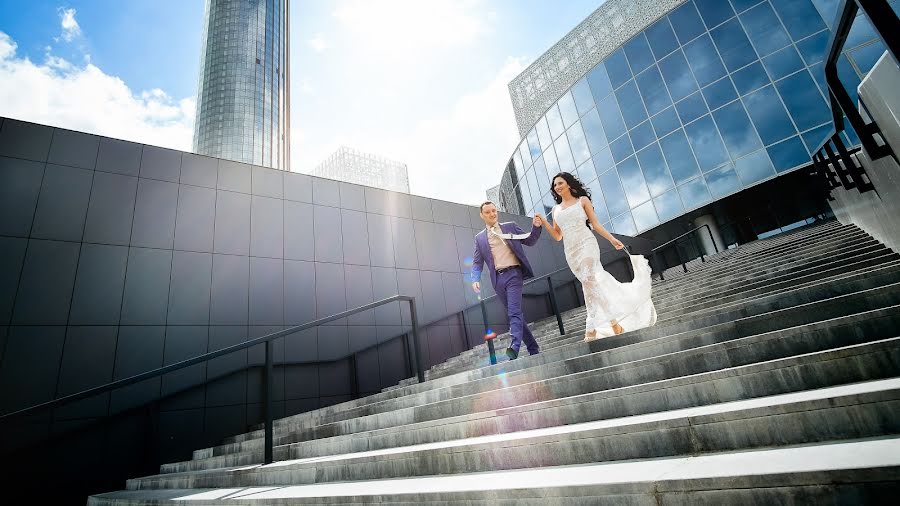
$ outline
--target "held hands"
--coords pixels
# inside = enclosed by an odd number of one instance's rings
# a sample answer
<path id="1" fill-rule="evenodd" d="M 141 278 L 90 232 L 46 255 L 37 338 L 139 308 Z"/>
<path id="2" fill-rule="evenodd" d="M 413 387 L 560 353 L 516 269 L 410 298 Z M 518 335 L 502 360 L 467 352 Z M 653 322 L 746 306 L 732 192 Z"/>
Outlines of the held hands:
<path id="1" fill-rule="evenodd" d="M 536 212 L 533 218 L 533 226 L 538 227 L 542 226 L 544 220 L 541 214 Z"/>
<path id="2" fill-rule="evenodd" d="M 616 250 L 620 250 L 624 248 L 625 247 L 623 243 L 621 241 L 614 237 L 612 237 L 610 241 L 610 242 Z"/>
<path id="3" fill-rule="evenodd" d="M 473 282 L 472 285 L 472 287 L 474 291 L 476 294 L 480 294 L 481 289 L 480 288 L 480 282 Z"/>

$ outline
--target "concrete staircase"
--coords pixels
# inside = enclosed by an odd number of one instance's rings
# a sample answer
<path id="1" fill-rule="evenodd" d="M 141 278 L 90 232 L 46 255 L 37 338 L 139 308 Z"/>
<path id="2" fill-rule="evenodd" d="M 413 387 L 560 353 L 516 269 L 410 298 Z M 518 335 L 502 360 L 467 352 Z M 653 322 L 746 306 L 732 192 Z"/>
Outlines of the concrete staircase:
<path id="1" fill-rule="evenodd" d="M 829 221 L 730 250 L 691 267 L 689 274 L 668 273 L 653 289 L 660 321 L 653 327 L 587 343 L 583 342 L 584 307 L 564 314 L 567 335 L 559 335 L 554 317 L 531 325 L 543 352 L 508 362 L 501 351 L 498 365 L 489 365 L 483 344 L 430 369 L 423 384 L 405 382 L 378 394 L 278 420 L 275 426 L 275 463 L 262 467 L 262 428 L 225 439 L 220 446 L 195 450 L 192 460 L 162 465 L 158 475 L 128 480 L 126 490 L 91 496 L 88 505 L 225 504 L 491 504 L 754 504 L 789 503 L 844 504 L 889 501 L 900 492 L 900 256 L 856 228 Z M 498 352 L 508 343 L 508 336 L 497 337 Z"/>

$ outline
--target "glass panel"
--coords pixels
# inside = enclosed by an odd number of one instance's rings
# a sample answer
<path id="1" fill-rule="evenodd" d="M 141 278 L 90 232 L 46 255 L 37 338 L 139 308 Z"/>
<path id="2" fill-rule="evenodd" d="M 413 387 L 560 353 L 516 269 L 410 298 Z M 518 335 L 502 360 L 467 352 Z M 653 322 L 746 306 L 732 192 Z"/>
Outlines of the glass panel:
<path id="1" fill-rule="evenodd" d="M 731 0 L 731 3 L 736 12 L 739 14 L 751 7 L 752 7 L 764 0 Z"/>
<path id="2" fill-rule="evenodd" d="M 671 12 L 668 16 L 671 22 L 673 28 L 681 44 L 685 44 L 701 34 L 706 30 L 695 7 L 692 2 L 687 2 Z"/>
<path id="3" fill-rule="evenodd" d="M 886 50 L 882 42 L 879 40 L 874 43 L 860 48 L 853 51 L 851 55 L 862 73 L 867 74 Z"/>
<path id="4" fill-rule="evenodd" d="M 775 84 L 798 128 L 802 131 L 826 122 L 830 120 L 830 111 L 807 71 L 803 71 L 790 76 Z"/>
<path id="5" fill-rule="evenodd" d="M 595 180 L 597 176 L 592 159 L 588 159 L 588 160 L 577 168 L 578 177 L 582 182 L 586 181 L 590 181 Z"/>
<path id="6" fill-rule="evenodd" d="M 638 233 L 630 212 L 618 216 L 612 220 L 612 225 L 615 233 L 622 235 L 633 236 Z"/>
<path id="7" fill-rule="evenodd" d="M 740 24 L 736 19 L 733 19 L 713 30 L 710 33 L 715 44 L 718 49 L 722 59 L 729 71 L 733 71 L 742 67 L 756 60 L 757 56 Z"/>
<path id="8" fill-rule="evenodd" d="M 645 149 L 637 153 L 638 160 L 651 195 L 658 195 L 673 187 L 674 183 L 663 158 L 659 145 L 655 143 Z"/>
<path id="9" fill-rule="evenodd" d="M 778 144 L 773 145 L 767 148 L 768 153 L 775 167 L 778 172 L 783 172 L 790 169 L 810 162 L 810 157 L 798 135 Z"/>
<path id="10" fill-rule="evenodd" d="M 647 201 L 647 202 L 634 208 L 632 212 L 636 226 L 639 231 L 645 231 L 659 224 L 659 219 L 657 215 L 652 201 Z"/>
<path id="11" fill-rule="evenodd" d="M 773 86 L 769 85 L 744 97 L 744 101 L 748 112 L 764 144 L 768 145 L 786 138 L 797 133 Z"/>
<path id="12" fill-rule="evenodd" d="M 608 145 L 607 140 L 596 108 L 588 112 L 582 119 L 582 125 L 586 139 L 590 149 L 591 153 L 595 153 Z"/>
<path id="13" fill-rule="evenodd" d="M 619 110 L 618 104 L 614 95 L 608 96 L 599 103 L 597 108 L 608 142 L 616 138 L 625 133 L 626 130 L 624 121 Z"/>
<path id="14" fill-rule="evenodd" d="M 573 172 L 576 166 L 569 146 L 567 136 L 564 134 L 559 137 L 554 144 L 555 149 L 559 163 L 560 171 L 569 172 Z"/>
<path id="15" fill-rule="evenodd" d="M 550 184 L 550 177 L 547 172 L 546 165 L 543 158 L 540 158 L 535 161 L 534 168 L 535 175 L 537 182 L 544 190 L 544 191 L 549 192 Z M 552 196 L 551 199 L 552 202 Z"/>
<path id="16" fill-rule="evenodd" d="M 537 132 L 534 127 L 527 135 L 527 142 L 532 159 L 536 159 L 540 156 L 542 151 L 538 138 Z"/>
<path id="17" fill-rule="evenodd" d="M 527 142 L 523 141 L 519 146 L 519 151 L 522 158 L 523 164 L 526 168 L 532 164 L 532 159 L 528 147 Z"/>
<path id="18" fill-rule="evenodd" d="M 862 44 L 877 38 L 873 27 L 867 18 L 863 13 L 859 12 L 854 20 L 844 46 L 844 50 L 850 50 Z"/>
<path id="19" fill-rule="evenodd" d="M 530 190 L 528 190 L 526 181 L 522 181 L 517 187 L 516 190 L 521 198 L 523 206 L 526 211 L 532 208 L 533 204 L 531 198 Z"/>
<path id="20" fill-rule="evenodd" d="M 654 63 L 654 59 L 644 35 L 642 31 L 625 44 L 624 49 L 632 70 L 635 74 L 639 73 Z"/>
<path id="21" fill-rule="evenodd" d="M 692 124 L 685 126 L 685 130 L 701 169 L 704 171 L 714 168 L 728 160 L 728 156 L 723 145 L 712 119 L 708 115 L 701 118 Z"/>
<path id="22" fill-rule="evenodd" d="M 791 46 L 770 55 L 763 59 L 764 65 L 773 81 L 780 79 L 804 67 L 804 63 L 795 49 Z"/>
<path id="23" fill-rule="evenodd" d="M 615 92 L 625 123 L 629 129 L 647 119 L 647 114 L 634 81 L 630 81 Z"/>
<path id="24" fill-rule="evenodd" d="M 633 153 L 633 148 L 628 136 L 626 135 L 610 143 L 610 148 L 613 158 L 617 163 L 632 155 Z"/>
<path id="25" fill-rule="evenodd" d="M 555 104 L 546 112 L 546 117 L 550 133 L 554 140 L 562 134 L 565 130 L 560 112 L 556 104 Z"/>
<path id="26" fill-rule="evenodd" d="M 849 60 L 845 54 L 841 54 L 837 62 L 837 71 L 839 79 L 846 89 L 851 98 L 852 103 L 857 104 L 858 102 L 858 87 L 861 82 L 860 77 L 852 67 Z"/>
<path id="27" fill-rule="evenodd" d="M 628 211 L 629 207 L 617 173 L 615 168 L 602 174 L 599 178 L 600 183 L 610 214 L 616 215 Z"/>
<path id="28" fill-rule="evenodd" d="M 571 92 L 575 102 L 579 115 L 582 115 L 595 106 L 591 90 L 586 78 L 581 78 L 572 88 Z"/>
<path id="29" fill-rule="evenodd" d="M 646 121 L 629 132 L 631 138 L 632 144 L 635 150 L 639 150 L 656 140 L 656 137 L 651 125 L 650 121 Z"/>
<path id="30" fill-rule="evenodd" d="M 661 77 L 658 69 L 654 66 L 636 77 L 637 85 L 642 95 L 649 115 L 654 115 L 672 104 Z"/>
<path id="31" fill-rule="evenodd" d="M 824 59 L 825 53 L 830 35 L 829 31 L 825 30 L 796 43 L 796 46 L 808 66 L 819 62 Z"/>
<path id="32" fill-rule="evenodd" d="M 567 135 L 574 160 L 576 165 L 579 165 L 589 158 L 591 154 L 580 122 L 577 122 L 567 131 Z"/>
<path id="33" fill-rule="evenodd" d="M 661 59 L 664 56 L 677 49 L 679 45 L 669 22 L 667 18 L 664 18 L 654 24 L 645 31 L 650 47 L 657 59 Z"/>
<path id="34" fill-rule="evenodd" d="M 686 209 L 698 207 L 711 201 L 711 197 L 709 191 L 703 178 L 699 177 L 678 187 L 678 190 Z"/>
<path id="35" fill-rule="evenodd" d="M 559 164 L 554 147 L 552 146 L 545 151 L 544 156 L 544 163 L 548 174 L 552 176 L 560 172 L 560 168 Z"/>
<path id="36" fill-rule="evenodd" d="M 703 89 L 703 95 L 711 109 L 716 109 L 727 103 L 732 101 L 737 98 L 737 94 L 731 82 L 730 78 L 726 77 Z"/>
<path id="37" fill-rule="evenodd" d="M 719 0 L 695 0 L 696 6 L 707 27 L 713 27 L 734 16 L 734 12 L 727 1 Z"/>
<path id="38" fill-rule="evenodd" d="M 585 185 L 590 193 L 590 198 L 596 215 L 599 222 L 608 222 L 610 218 L 603 193 L 598 180 L 595 178 Z M 588 171 L 592 171 L 592 167 L 585 170 Z M 590 165 L 590 161 L 584 165 Z M 581 170 L 579 167 L 579 175 Z"/>
<path id="39" fill-rule="evenodd" d="M 565 127 L 567 128 L 579 118 L 579 114 L 571 94 L 567 92 L 559 99 L 558 104 L 559 108 Z"/>
<path id="40" fill-rule="evenodd" d="M 789 1 L 778 1 L 774 2 L 774 7 L 789 33 L 794 40 L 798 40 L 824 29 L 825 25 L 817 10 L 809 0 L 791 0 Z"/>
<path id="41" fill-rule="evenodd" d="M 614 161 L 610 150 L 606 148 L 594 154 L 592 159 L 596 172 L 599 173 L 605 172 L 605 171 L 614 166 Z"/>
<path id="42" fill-rule="evenodd" d="M 552 145 L 552 140 L 545 116 L 543 117 L 536 123 L 536 130 L 538 135 L 539 141 L 541 147 L 541 151 L 545 150 Z"/>
<path id="43" fill-rule="evenodd" d="M 690 67 L 700 86 L 704 86 L 722 77 L 726 74 L 725 68 L 708 34 L 705 34 L 684 47 L 684 54 Z M 662 73 L 666 76 L 665 69 Z"/>
<path id="44" fill-rule="evenodd" d="M 652 118 L 651 119 L 657 137 L 663 137 L 680 126 L 681 124 L 674 107 L 670 107 Z"/>
<path id="45" fill-rule="evenodd" d="M 659 67 L 674 101 L 678 101 L 696 91 L 698 87 L 696 82 L 681 51 L 677 51 L 666 58 L 659 63 Z M 722 73 L 724 76 L 724 68 L 722 68 Z"/>
<path id="46" fill-rule="evenodd" d="M 517 176 L 517 180 L 520 181 L 523 179 L 525 172 L 526 167 L 523 164 L 519 150 L 516 150 L 513 155 L 513 159 L 515 170 Z"/>
<path id="47" fill-rule="evenodd" d="M 707 113 L 708 109 L 699 91 L 680 102 L 675 105 L 682 123 L 686 124 Z"/>
<path id="48" fill-rule="evenodd" d="M 681 183 L 699 174 L 699 169 L 687 139 L 683 131 L 679 129 L 672 134 L 660 140 L 660 144 L 670 171 L 677 184 Z"/>
<path id="49" fill-rule="evenodd" d="M 764 56 L 769 54 L 790 44 L 791 40 L 783 28 L 778 18 L 767 1 L 740 15 L 741 20 L 749 37 L 753 43 L 759 55 Z"/>
<path id="50" fill-rule="evenodd" d="M 533 209 L 533 207 L 541 204 L 541 186 L 537 180 L 534 170 L 532 170 L 527 172 L 526 177 L 528 186 L 530 190 L 532 206 L 528 209 Z"/>
<path id="51" fill-rule="evenodd" d="M 683 212 L 683 208 L 680 197 L 676 189 L 674 188 L 653 199 L 653 202 L 656 208 L 657 213 L 661 221 L 666 221 L 679 215 Z"/>
<path id="52" fill-rule="evenodd" d="M 713 116 L 730 154 L 734 159 L 761 148 L 762 146 L 741 103 L 736 101 L 714 112 Z"/>
<path id="53" fill-rule="evenodd" d="M 594 67 L 588 75 L 587 80 L 593 96 L 596 103 L 599 103 L 601 100 L 612 92 L 612 87 L 603 62 Z"/>
<path id="54" fill-rule="evenodd" d="M 623 49 L 620 49 L 610 55 L 604 62 L 609 78 L 613 88 L 617 88 L 633 76 L 627 62 Z"/>
<path id="55" fill-rule="evenodd" d="M 770 81 L 768 76 L 760 63 L 756 62 L 732 74 L 734 84 L 740 95 L 744 95 L 752 91 L 768 84 Z"/>
<path id="56" fill-rule="evenodd" d="M 830 27 L 835 19 L 837 12 L 838 5 L 840 4 L 840 0 L 812 0 L 825 22 L 827 22 Z"/>
<path id="57" fill-rule="evenodd" d="M 705 174 L 705 176 L 709 190 L 715 198 L 719 198 L 739 190 L 741 185 L 736 173 L 730 163 Z"/>
<path id="58" fill-rule="evenodd" d="M 834 131 L 834 127 L 833 123 L 829 123 L 806 132 L 801 135 L 807 147 L 807 149 L 810 153 L 814 153 L 819 145 L 827 138 L 832 136 Z"/>
<path id="59" fill-rule="evenodd" d="M 735 162 L 735 168 L 738 176 L 744 186 L 749 186 L 753 184 L 775 175 L 775 170 L 765 150 L 761 150 L 740 159 Z"/>
<path id="60" fill-rule="evenodd" d="M 617 165 L 617 169 L 630 206 L 633 207 L 651 198 L 636 158 L 630 157 Z"/>

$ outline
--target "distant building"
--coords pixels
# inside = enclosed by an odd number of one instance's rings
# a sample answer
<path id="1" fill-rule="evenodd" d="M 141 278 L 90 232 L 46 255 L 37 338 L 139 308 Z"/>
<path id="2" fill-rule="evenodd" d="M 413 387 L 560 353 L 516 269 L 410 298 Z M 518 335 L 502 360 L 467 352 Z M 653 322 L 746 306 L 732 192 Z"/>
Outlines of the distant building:
<path id="1" fill-rule="evenodd" d="M 410 193 L 407 164 L 387 159 L 373 154 L 363 153 L 359 151 L 342 145 L 338 150 L 312 170 L 312 175 L 341 181 L 395 191 Z"/>
<path id="2" fill-rule="evenodd" d="M 486 200 L 490 201 L 498 205 L 499 205 L 500 191 L 500 184 L 486 190 Z"/>

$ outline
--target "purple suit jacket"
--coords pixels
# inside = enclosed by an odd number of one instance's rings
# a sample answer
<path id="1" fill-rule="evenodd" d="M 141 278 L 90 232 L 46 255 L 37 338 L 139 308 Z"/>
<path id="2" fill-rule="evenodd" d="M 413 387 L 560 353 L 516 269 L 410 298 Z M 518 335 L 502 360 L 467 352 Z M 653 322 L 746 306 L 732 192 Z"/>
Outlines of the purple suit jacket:
<path id="1" fill-rule="evenodd" d="M 483 266 L 486 262 L 492 283 L 496 290 L 497 276 L 493 257 L 488 240 L 486 230 L 482 230 L 475 237 L 475 250 L 473 255 L 472 282 L 480 281 Z M 533 277 L 533 271 L 523 249 L 523 245 L 530 246 L 534 245 L 540 237 L 542 227 L 533 226 L 529 237 L 523 240 L 511 240 L 506 242 L 520 262 L 524 280 Z M 525 232 L 514 222 L 499 223 L 500 228 L 503 233 L 521 234 Z"/>

